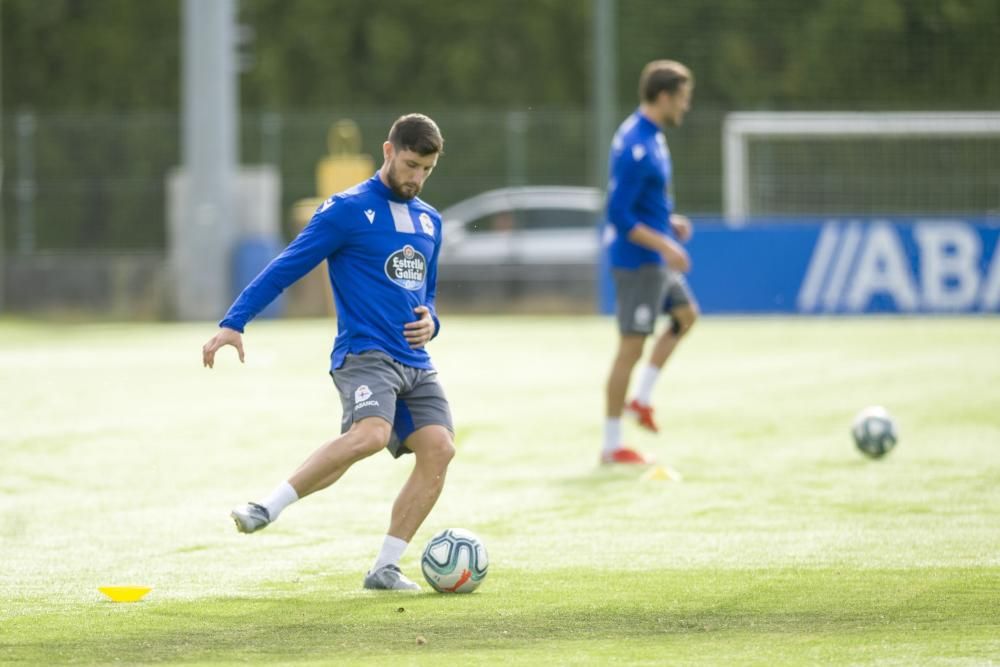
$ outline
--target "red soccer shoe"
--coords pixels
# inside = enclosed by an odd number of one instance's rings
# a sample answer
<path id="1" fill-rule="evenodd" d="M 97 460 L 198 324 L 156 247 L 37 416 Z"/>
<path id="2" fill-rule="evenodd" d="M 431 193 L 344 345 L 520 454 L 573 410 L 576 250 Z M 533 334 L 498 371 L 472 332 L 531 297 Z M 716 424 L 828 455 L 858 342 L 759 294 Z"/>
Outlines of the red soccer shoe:
<path id="1" fill-rule="evenodd" d="M 653 457 L 644 454 L 636 450 L 623 446 L 610 452 L 602 453 L 601 460 L 602 464 L 618 464 L 649 465 L 654 462 Z"/>
<path id="2" fill-rule="evenodd" d="M 658 433 L 659 430 L 653 416 L 654 410 L 652 406 L 639 403 L 637 399 L 634 399 L 625 406 L 625 410 L 635 416 L 638 422 L 641 427 L 654 433 Z"/>

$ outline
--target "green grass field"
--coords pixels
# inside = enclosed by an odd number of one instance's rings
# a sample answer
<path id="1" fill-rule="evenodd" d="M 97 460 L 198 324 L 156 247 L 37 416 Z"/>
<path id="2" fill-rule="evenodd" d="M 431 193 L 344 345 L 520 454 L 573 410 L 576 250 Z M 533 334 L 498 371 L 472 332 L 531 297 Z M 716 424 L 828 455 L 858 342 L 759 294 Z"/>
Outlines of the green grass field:
<path id="1" fill-rule="evenodd" d="M 247 365 L 224 349 L 213 371 L 201 368 L 200 349 L 214 325 L 68 325 L 7 321 L 0 324 L 0 664 L 104 663 L 443 664 L 735 664 L 1000 665 L 1000 319 L 704 319 L 683 345 L 657 390 L 656 405 L 666 433 L 654 437 L 627 426 L 632 441 L 683 473 L 684 481 L 642 481 L 638 470 L 602 469 L 596 464 L 602 425 L 602 391 L 615 337 L 612 321 L 596 317 L 450 318 L 432 348 L 456 418 L 458 451 L 443 496 L 403 560 L 404 571 L 419 580 L 418 558 L 425 540 L 445 526 L 467 527 L 485 539 L 492 568 L 480 591 L 468 596 L 377 594 L 359 587 L 384 534 L 393 497 L 410 465 L 381 454 L 359 464 L 338 484 L 289 508 L 277 523 L 258 535 L 237 535 L 227 514 L 233 505 L 265 494 L 321 442 L 339 430 L 340 405 L 325 369 L 335 324 L 322 321 L 253 324 L 246 338 Z M 855 450 L 847 432 L 855 411 L 872 403 L 885 404 L 899 422 L 902 442 L 886 459 L 869 462 Z M 118 604 L 103 600 L 97 586 L 131 583 L 154 587 L 142 603 Z"/>

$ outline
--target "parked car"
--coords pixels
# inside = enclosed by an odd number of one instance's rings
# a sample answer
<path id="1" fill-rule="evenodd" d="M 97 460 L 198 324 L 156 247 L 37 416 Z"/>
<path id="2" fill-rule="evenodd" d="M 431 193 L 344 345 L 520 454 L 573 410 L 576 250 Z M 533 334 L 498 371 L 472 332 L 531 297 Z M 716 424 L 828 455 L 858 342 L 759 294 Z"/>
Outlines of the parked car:
<path id="1" fill-rule="evenodd" d="M 597 270 L 600 254 L 600 215 L 603 209 L 604 192 L 595 188 L 567 186 L 526 186 L 487 191 L 442 210 L 444 244 L 439 259 L 439 293 L 444 301 L 483 311 L 511 309 L 593 311 L 597 302 Z"/>

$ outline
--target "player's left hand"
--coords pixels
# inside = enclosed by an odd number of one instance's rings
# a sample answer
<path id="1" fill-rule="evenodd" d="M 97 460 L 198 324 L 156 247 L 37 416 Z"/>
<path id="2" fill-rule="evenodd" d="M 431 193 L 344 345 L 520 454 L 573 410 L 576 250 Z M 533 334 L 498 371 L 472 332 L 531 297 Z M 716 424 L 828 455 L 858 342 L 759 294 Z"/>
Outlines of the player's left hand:
<path id="1" fill-rule="evenodd" d="M 435 324 L 429 310 L 426 306 L 419 306 L 413 309 L 420 319 L 404 324 L 404 335 L 411 349 L 417 349 L 421 348 L 434 336 Z"/>
<path id="2" fill-rule="evenodd" d="M 690 220 L 687 216 L 680 214 L 671 214 L 670 219 L 670 224 L 674 233 L 681 242 L 687 242 L 691 237 L 693 233 L 693 228 Z"/>

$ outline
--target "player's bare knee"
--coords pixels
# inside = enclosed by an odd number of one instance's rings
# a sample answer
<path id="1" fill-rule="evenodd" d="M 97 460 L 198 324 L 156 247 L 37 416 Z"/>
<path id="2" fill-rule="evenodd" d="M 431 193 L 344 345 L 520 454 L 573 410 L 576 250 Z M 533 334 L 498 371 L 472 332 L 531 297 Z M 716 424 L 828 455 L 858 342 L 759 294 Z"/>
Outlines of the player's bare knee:
<path id="1" fill-rule="evenodd" d="M 358 460 L 371 456 L 384 449 L 387 443 L 378 438 L 364 436 L 357 439 L 351 442 L 350 447 L 353 459 Z"/>
<path id="2" fill-rule="evenodd" d="M 420 448 L 416 453 L 417 457 L 426 464 L 430 465 L 436 468 L 442 469 L 446 468 L 454 457 L 456 452 L 451 436 L 446 432 L 442 432 L 439 436 L 428 440 L 422 444 Z"/>
<path id="3" fill-rule="evenodd" d="M 368 418 L 355 423 L 351 429 L 352 438 L 349 445 L 355 458 L 359 459 L 368 457 L 384 449 L 388 444 L 391 434 L 391 425 L 379 418 Z"/>
<path id="4" fill-rule="evenodd" d="M 454 457 L 456 453 L 456 449 L 451 438 L 449 437 L 442 439 L 438 446 L 438 456 L 443 465 L 447 466 Z"/>
<path id="5" fill-rule="evenodd" d="M 690 312 L 690 324 L 692 327 L 694 323 L 700 316 L 700 310 L 698 306 L 692 304 Z"/>
<path id="6" fill-rule="evenodd" d="M 450 437 L 443 436 L 433 441 L 427 451 L 428 456 L 433 462 L 441 467 L 446 467 L 455 456 L 456 450 Z"/>
<path id="7" fill-rule="evenodd" d="M 692 309 L 680 315 L 675 314 L 670 317 L 671 321 L 670 330 L 672 334 L 678 338 L 682 337 L 689 332 L 698 318 L 699 313 L 696 309 Z"/>

